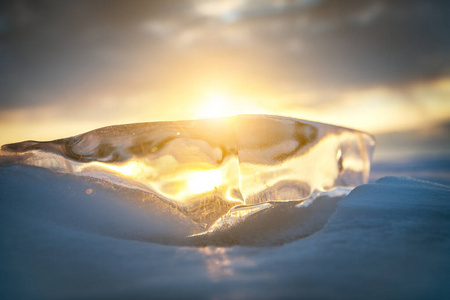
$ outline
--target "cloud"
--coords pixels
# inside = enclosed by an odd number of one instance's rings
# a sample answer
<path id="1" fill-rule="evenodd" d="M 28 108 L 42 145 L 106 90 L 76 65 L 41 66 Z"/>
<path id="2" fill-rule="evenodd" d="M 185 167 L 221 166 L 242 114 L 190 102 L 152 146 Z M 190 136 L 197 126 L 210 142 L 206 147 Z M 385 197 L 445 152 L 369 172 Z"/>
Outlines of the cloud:
<path id="1" fill-rule="evenodd" d="M 276 1 L 239 0 L 227 1 L 94 1 L 4 1 L 0 5 L 0 109 L 4 111 L 25 108 L 30 109 L 54 106 L 73 111 L 73 107 L 100 107 L 101 99 L 114 99 L 108 102 L 110 121 L 119 118 L 112 110 L 118 110 L 126 102 L 141 105 L 143 100 L 153 116 L 164 115 L 169 105 L 177 107 L 177 101 L 196 98 L 201 88 L 218 82 L 235 93 L 239 89 L 260 96 L 271 95 L 260 102 L 277 99 L 277 105 L 298 109 L 312 109 L 325 104 L 330 109 L 345 103 L 337 100 L 356 91 L 384 89 L 396 92 L 388 93 L 391 101 L 415 103 L 413 97 L 398 97 L 398 92 L 406 87 L 449 77 L 450 71 L 450 6 L 447 1 L 328 0 Z M 145 97 L 142 101 L 129 100 Z"/>
<path id="2" fill-rule="evenodd" d="M 361 86 L 394 85 L 447 75 L 450 71 L 450 43 L 448 37 L 450 33 L 450 20 L 446 17 L 450 12 L 450 5 L 442 1 L 318 1 L 312 5 L 285 11 L 281 14 L 263 15 L 258 18 L 241 19 L 241 27 L 249 26 L 254 34 L 253 38 L 264 42 L 262 48 L 254 51 L 265 51 L 268 61 L 285 68 L 274 68 L 277 77 L 287 81 L 297 81 L 315 88 L 326 86 L 330 88 L 349 88 Z M 301 51 L 290 51 L 295 40 L 302 45 Z"/>
<path id="3" fill-rule="evenodd" d="M 401 88 L 377 87 L 354 90 L 343 93 L 329 94 L 324 95 L 319 92 L 311 95 L 306 95 L 306 99 L 314 99 L 312 103 L 306 101 L 302 103 L 297 101 L 302 95 L 292 95 L 293 101 L 285 100 L 285 102 L 291 104 L 277 110 L 279 114 L 288 115 L 298 118 L 310 119 L 358 129 L 374 133 L 415 129 L 427 129 L 446 122 L 450 119 L 450 77 L 413 84 Z M 334 101 L 319 101 L 324 98 L 328 99 L 332 97 Z"/>

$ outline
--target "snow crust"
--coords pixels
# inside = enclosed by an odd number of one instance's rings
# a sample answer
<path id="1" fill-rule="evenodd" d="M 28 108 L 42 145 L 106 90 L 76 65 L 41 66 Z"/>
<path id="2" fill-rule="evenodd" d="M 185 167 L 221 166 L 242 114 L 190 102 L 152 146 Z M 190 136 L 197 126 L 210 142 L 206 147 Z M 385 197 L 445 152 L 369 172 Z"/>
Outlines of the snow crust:
<path id="1" fill-rule="evenodd" d="M 168 206 L 161 206 L 151 199 L 133 202 L 133 198 L 116 186 L 107 186 L 83 177 L 57 174 L 35 167 L 14 165 L 0 168 L 0 299 L 146 299 L 150 298 L 219 299 L 274 299 L 344 299 L 353 298 L 376 299 L 447 299 L 450 292 L 448 285 L 450 274 L 450 187 L 410 178 L 396 177 L 384 177 L 374 183 L 358 186 L 348 196 L 336 203 L 314 234 L 274 247 L 225 247 L 209 246 L 201 247 L 167 246 L 148 241 L 149 236 L 159 239 L 157 243 L 169 243 L 168 239 L 182 241 L 197 224 Z M 278 219 L 266 216 L 267 223 L 276 226 Z M 257 227 L 248 226 L 248 236 Z M 273 234 L 275 240 L 286 241 L 278 235 Z"/>

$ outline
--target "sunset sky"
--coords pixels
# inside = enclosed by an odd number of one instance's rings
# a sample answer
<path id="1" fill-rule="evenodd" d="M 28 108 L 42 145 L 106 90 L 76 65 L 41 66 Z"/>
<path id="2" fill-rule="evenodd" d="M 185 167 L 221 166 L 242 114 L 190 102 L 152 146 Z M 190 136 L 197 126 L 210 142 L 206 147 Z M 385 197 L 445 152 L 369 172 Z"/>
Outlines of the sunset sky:
<path id="1" fill-rule="evenodd" d="M 0 144 L 29 139 L 44 140 L 70 136 L 103 126 L 126 123 L 200 118 L 246 113 L 277 114 L 341 125 L 377 133 L 430 127 L 450 120 L 450 7 L 449 1 L 387 0 L 332 0 L 264 1 L 255 0 L 205 1 L 3 1 L 0 5 Z"/>

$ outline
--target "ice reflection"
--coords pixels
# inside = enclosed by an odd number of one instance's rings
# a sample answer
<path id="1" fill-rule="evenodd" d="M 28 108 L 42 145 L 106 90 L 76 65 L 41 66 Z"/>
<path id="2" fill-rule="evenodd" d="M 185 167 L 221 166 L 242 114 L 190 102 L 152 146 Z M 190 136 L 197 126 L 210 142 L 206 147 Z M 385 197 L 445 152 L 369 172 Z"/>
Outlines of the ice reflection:
<path id="1" fill-rule="evenodd" d="M 220 281 L 233 278 L 235 280 L 239 279 L 244 275 L 239 273 L 239 268 L 250 268 L 256 266 L 256 263 L 244 255 L 232 256 L 228 254 L 233 250 L 229 248 L 219 247 L 204 247 L 202 248 L 198 248 L 198 251 L 201 255 L 205 263 L 207 272 L 212 281 Z"/>

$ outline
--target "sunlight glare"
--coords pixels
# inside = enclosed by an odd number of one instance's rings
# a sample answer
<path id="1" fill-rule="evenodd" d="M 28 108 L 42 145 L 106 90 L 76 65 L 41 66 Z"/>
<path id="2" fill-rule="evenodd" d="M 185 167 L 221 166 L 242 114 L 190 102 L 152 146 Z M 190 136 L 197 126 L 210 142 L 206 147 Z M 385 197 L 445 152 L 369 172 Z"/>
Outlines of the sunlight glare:
<path id="1" fill-rule="evenodd" d="M 248 98 L 248 96 L 242 97 L 242 95 L 232 94 L 219 90 L 214 90 L 205 94 L 202 101 L 196 111 L 196 117 L 200 119 L 207 118 L 213 118 L 226 117 L 241 114 L 265 114 L 267 112 L 256 104 L 252 97 Z"/>
<path id="2" fill-rule="evenodd" d="M 197 113 L 197 117 L 202 118 L 214 118 L 227 116 L 234 115 L 230 105 L 231 99 L 225 93 L 217 92 L 209 92 L 205 97 L 203 105 L 199 108 Z"/>
<path id="3" fill-rule="evenodd" d="M 204 171 L 199 171 L 192 174 L 187 182 L 187 186 L 189 190 L 193 193 L 198 194 L 213 190 L 221 185 L 223 182 L 222 172 L 216 168 L 212 170 Z"/>
<path id="4" fill-rule="evenodd" d="M 90 165 L 92 165 L 96 166 L 116 172 L 128 177 L 136 177 L 138 173 L 139 174 L 143 172 L 145 168 L 141 163 L 132 161 L 128 163 L 123 165 L 115 165 L 99 162 L 91 162 Z"/>

